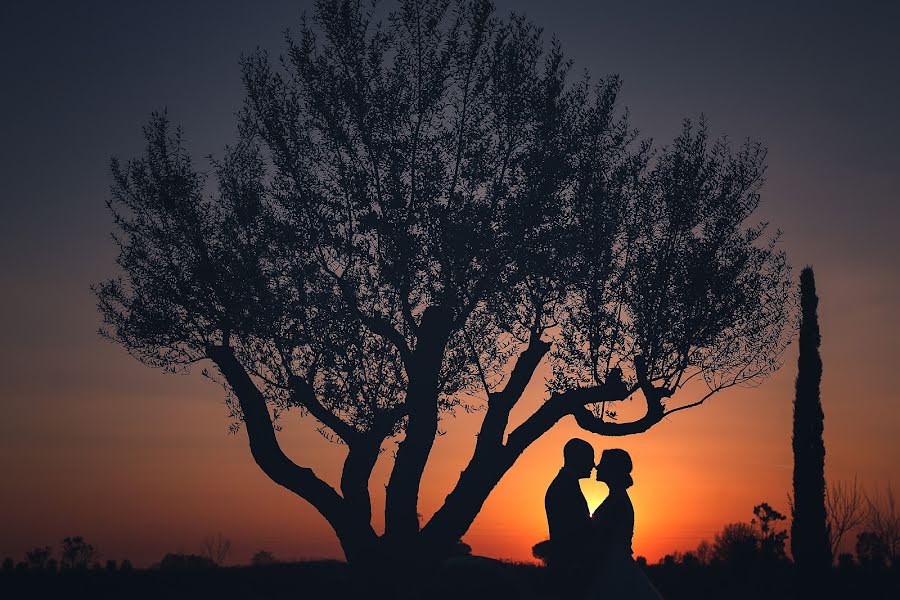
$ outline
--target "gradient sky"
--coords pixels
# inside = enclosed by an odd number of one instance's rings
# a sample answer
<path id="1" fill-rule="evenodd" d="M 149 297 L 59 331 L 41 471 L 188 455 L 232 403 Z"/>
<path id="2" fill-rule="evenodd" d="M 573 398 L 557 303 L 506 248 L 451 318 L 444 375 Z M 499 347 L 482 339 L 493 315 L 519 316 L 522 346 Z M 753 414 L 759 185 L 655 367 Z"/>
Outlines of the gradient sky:
<path id="1" fill-rule="evenodd" d="M 47 2 L 22 0 L 0 4 L 0 183 L 0 555 L 23 559 L 25 549 L 82 534 L 107 557 L 148 565 L 169 551 L 199 552 L 202 537 L 220 531 L 234 541 L 233 563 L 264 547 L 282 558 L 340 557 L 339 545 L 324 520 L 311 507 L 269 481 L 251 460 L 244 433 L 229 437 L 221 390 L 195 374 L 173 377 L 147 368 L 95 334 L 99 321 L 88 285 L 115 274 L 107 210 L 109 156 L 133 157 L 143 148 L 140 126 L 152 110 L 167 107 L 173 120 L 182 124 L 196 158 L 220 151 L 234 136 L 234 113 L 242 99 L 237 58 L 258 46 L 279 52 L 283 28 L 295 25 L 306 1 Z M 860 478 L 868 488 L 900 483 L 900 403 L 896 380 L 900 331 L 900 234 L 900 4 L 891 2 L 584 2 L 497 2 L 501 11 L 522 10 L 561 41 L 579 70 L 624 76 L 623 101 L 640 131 L 662 142 L 677 134 L 681 118 L 706 114 L 713 132 L 760 139 L 770 149 L 768 178 L 758 216 L 784 231 L 783 244 L 795 266 L 814 265 L 820 298 L 828 479 Z M 700 408 L 679 413 L 643 435 L 620 439 L 590 438 L 598 450 L 616 445 L 631 451 L 635 462 L 636 552 L 653 560 L 672 550 L 690 548 L 731 521 L 750 519 L 753 506 L 764 500 L 786 513 L 791 477 L 791 405 L 797 346 L 791 346 L 783 369 L 761 387 L 724 392 Z M 543 493 L 561 463 L 561 446 L 579 430 L 567 419 L 531 447 L 496 489 L 465 539 L 480 555 L 529 560 L 531 544 L 546 538 Z M 420 511 L 430 517 L 457 477 L 473 447 L 478 415 L 461 415 L 438 440 L 425 478 Z M 310 423 L 289 420 L 280 436 L 287 451 L 335 484 L 344 452 L 316 436 Z M 390 464 L 382 458 L 372 479 L 378 513 Z M 540 380 L 513 416 L 513 425 L 540 402 Z M 592 509 L 603 499 L 606 487 L 590 480 L 583 487 Z"/>

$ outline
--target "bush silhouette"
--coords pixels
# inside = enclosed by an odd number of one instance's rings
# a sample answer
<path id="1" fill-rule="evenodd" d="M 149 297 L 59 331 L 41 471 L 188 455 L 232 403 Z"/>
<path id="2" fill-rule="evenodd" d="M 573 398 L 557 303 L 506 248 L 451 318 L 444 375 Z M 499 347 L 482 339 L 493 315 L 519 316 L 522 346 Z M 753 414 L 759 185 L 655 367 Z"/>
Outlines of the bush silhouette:
<path id="1" fill-rule="evenodd" d="M 31 550 L 26 553 L 26 561 L 28 564 L 30 570 L 39 571 L 44 571 L 49 569 L 49 563 L 51 559 L 52 549 L 48 546 L 38 547 Z"/>
<path id="2" fill-rule="evenodd" d="M 274 556 L 271 552 L 264 550 L 259 550 L 252 556 L 251 561 L 251 566 L 267 566 L 272 565 L 277 563 L 277 562 Z"/>
<path id="3" fill-rule="evenodd" d="M 737 522 L 725 525 L 721 532 L 716 535 L 713 543 L 712 554 L 713 561 L 721 564 L 738 565 L 755 563 L 758 551 L 758 539 L 756 531 L 750 524 Z"/>
<path id="4" fill-rule="evenodd" d="M 95 548 L 90 544 L 88 544 L 82 536 L 65 537 L 62 544 L 60 563 L 60 569 L 86 569 L 98 558 L 99 554 Z"/>
<path id="5" fill-rule="evenodd" d="M 551 543 L 549 539 L 537 543 L 532 548 L 532 556 L 540 561 L 545 565 L 547 565 L 551 552 Z"/>
<path id="6" fill-rule="evenodd" d="M 857 535 L 856 550 L 857 558 L 861 566 L 872 569 L 878 569 L 885 568 L 889 563 L 889 549 L 888 545 L 883 538 L 876 533 L 869 531 L 863 531 Z"/>
<path id="7" fill-rule="evenodd" d="M 195 570 L 208 569 L 217 567 L 216 563 L 208 557 L 199 555 L 174 553 L 167 553 L 159 564 L 159 570 L 167 571 L 172 570 Z"/>

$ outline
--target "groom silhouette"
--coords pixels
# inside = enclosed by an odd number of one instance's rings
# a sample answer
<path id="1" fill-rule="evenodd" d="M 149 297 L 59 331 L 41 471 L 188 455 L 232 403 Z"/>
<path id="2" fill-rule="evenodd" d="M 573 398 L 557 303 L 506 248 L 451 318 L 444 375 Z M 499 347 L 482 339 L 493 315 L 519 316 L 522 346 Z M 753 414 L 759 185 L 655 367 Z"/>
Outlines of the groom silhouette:
<path id="1" fill-rule="evenodd" d="M 564 465 L 549 486 L 545 496 L 545 506 L 550 537 L 550 550 L 548 558 L 548 566 L 561 597 L 574 597 L 584 591 L 590 576 L 587 563 L 587 548 L 591 526 L 589 508 L 577 480 L 589 477 L 594 467 L 594 451 L 592 445 L 581 439 L 573 438 L 564 447 Z"/>

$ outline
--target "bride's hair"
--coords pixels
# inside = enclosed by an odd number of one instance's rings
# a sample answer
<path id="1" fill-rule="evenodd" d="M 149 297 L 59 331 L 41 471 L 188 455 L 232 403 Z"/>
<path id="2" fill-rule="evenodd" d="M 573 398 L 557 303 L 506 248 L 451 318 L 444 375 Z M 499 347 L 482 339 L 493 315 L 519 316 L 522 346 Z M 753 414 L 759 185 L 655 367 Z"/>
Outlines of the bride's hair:
<path id="1" fill-rule="evenodd" d="M 621 486 L 627 488 L 632 486 L 634 482 L 630 474 L 633 468 L 633 464 L 630 456 L 625 450 L 616 448 L 604 450 L 597 468 L 597 472 L 596 477 L 598 481 L 602 481 L 614 486 Z"/>

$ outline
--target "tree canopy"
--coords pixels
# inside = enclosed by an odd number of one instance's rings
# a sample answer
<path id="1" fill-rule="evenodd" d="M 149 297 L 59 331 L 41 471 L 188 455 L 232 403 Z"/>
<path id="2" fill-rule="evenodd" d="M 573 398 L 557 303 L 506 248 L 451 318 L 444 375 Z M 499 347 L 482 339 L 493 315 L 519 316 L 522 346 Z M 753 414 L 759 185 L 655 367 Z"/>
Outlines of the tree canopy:
<path id="1" fill-rule="evenodd" d="M 173 129 L 165 113 L 154 115 L 144 129 L 147 145 L 143 157 L 113 163 L 112 210 L 121 275 L 94 287 L 104 322 L 102 333 L 148 365 L 177 372 L 210 360 L 237 424 L 245 424 L 254 458 L 271 478 L 311 502 L 335 528 L 349 558 L 369 555 L 380 540 L 402 540 L 411 548 L 451 548 L 471 523 L 491 489 L 530 443 L 570 414 L 587 431 L 608 435 L 637 433 L 727 387 L 758 382 L 774 371 L 789 337 L 791 283 L 786 258 L 763 224 L 747 222 L 759 204 L 766 152 L 758 142 L 711 141 L 705 121 L 685 122 L 680 136 L 661 148 L 640 137 L 619 105 L 620 79 L 575 76 L 559 44 L 522 16 L 498 16 L 487 0 L 402 0 L 387 14 L 349 0 L 320 0 L 276 61 L 262 50 L 241 59 L 246 98 L 238 123 L 238 139 L 205 173 L 195 166 L 179 129 Z M 463 407 L 485 410 L 473 457 L 444 506 L 421 528 L 416 513 L 419 485 L 440 421 Z M 273 422 L 289 411 L 318 420 L 323 436 L 349 446 L 339 493 L 309 469 L 291 462 L 279 448 Z M 390 438 L 400 440 L 387 490 L 384 536 L 372 531 L 368 481 L 378 454 Z M 552 367 L 545 404 L 509 432 L 509 414 L 542 360 Z M 647 412 L 637 420 L 624 422 L 611 407 L 632 395 L 643 396 Z M 705 380 L 707 393 L 678 402 L 672 399 L 690 380 Z"/>

